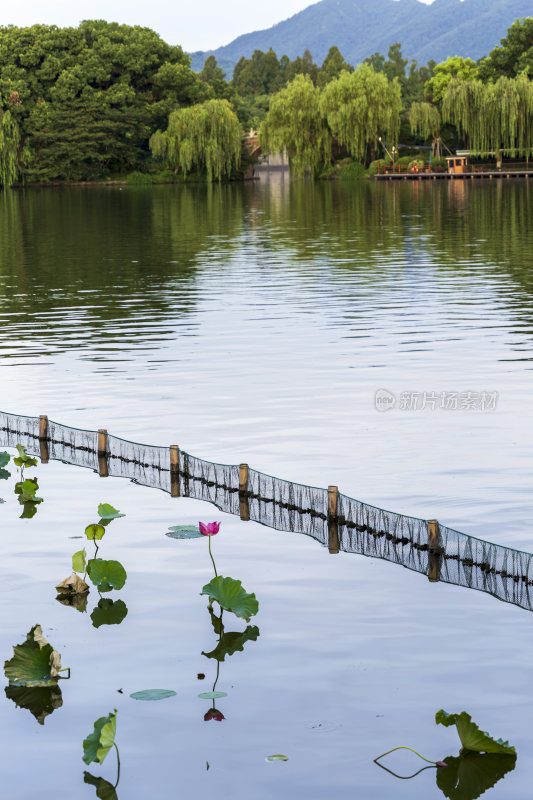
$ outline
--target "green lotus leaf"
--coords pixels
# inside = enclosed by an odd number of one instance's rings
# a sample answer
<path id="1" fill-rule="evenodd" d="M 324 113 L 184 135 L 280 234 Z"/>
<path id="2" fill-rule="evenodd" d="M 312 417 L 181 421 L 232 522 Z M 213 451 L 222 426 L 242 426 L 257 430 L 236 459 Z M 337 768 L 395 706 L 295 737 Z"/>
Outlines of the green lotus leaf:
<path id="1" fill-rule="evenodd" d="M 98 540 L 102 539 L 105 534 L 105 529 L 102 525 L 98 524 L 92 524 L 87 526 L 85 530 L 85 534 L 88 540 Z"/>
<path id="2" fill-rule="evenodd" d="M 37 512 L 37 504 L 33 502 L 29 501 L 25 503 L 22 503 L 23 507 L 23 511 L 19 518 L 22 519 L 30 519 L 34 517 Z"/>
<path id="3" fill-rule="evenodd" d="M 116 734 L 116 719 L 117 709 L 113 712 L 104 717 L 99 718 L 94 724 L 94 730 L 83 742 L 83 761 L 88 765 L 94 762 L 103 763 L 114 742 Z"/>
<path id="4" fill-rule="evenodd" d="M 44 725 L 44 719 L 54 712 L 53 711 L 63 705 L 61 688 L 55 683 L 49 686 L 33 687 L 14 685 L 11 684 L 5 687 L 5 693 L 7 698 L 11 700 L 19 707 L 29 710 L 39 724 Z"/>
<path id="5" fill-rule="evenodd" d="M 9 471 L 2 468 L 0 468 L 0 479 L 8 479 L 11 475 L 11 473 Z"/>
<path id="6" fill-rule="evenodd" d="M 42 502 L 42 498 L 36 497 L 36 493 L 39 487 L 36 478 L 19 481 L 15 485 L 15 494 L 17 494 L 19 498 L 19 503 L 23 504 L 30 502 L 37 504 Z"/>
<path id="7" fill-rule="evenodd" d="M 247 626 L 244 632 L 228 632 L 223 633 L 220 640 L 215 649 L 209 652 L 202 651 L 202 654 L 208 658 L 212 658 L 220 662 L 224 661 L 226 656 L 230 656 L 239 651 L 243 651 L 246 641 L 256 641 L 259 635 L 259 630 L 257 626 Z"/>
<path id="8" fill-rule="evenodd" d="M 100 517 L 105 520 L 109 520 L 118 518 L 126 516 L 122 513 L 121 513 L 111 505 L 106 503 L 103 503 L 98 506 L 98 513 Z"/>
<path id="9" fill-rule="evenodd" d="M 43 636 L 41 626 L 37 625 L 30 630 L 24 643 L 13 647 L 14 656 L 4 664 L 4 672 L 10 683 L 19 685 L 48 686 L 56 682 L 62 668 L 59 654 L 52 647 Z"/>
<path id="10" fill-rule="evenodd" d="M 251 617 L 257 613 L 259 605 L 257 600 L 255 594 L 246 592 L 243 588 L 240 580 L 236 580 L 229 577 L 218 576 L 213 579 L 207 584 L 203 588 L 200 594 L 209 596 L 210 602 L 216 600 L 223 609 L 231 612 L 249 622 Z"/>
<path id="11" fill-rule="evenodd" d="M 208 691 L 210 692 L 205 692 L 198 694 L 198 697 L 202 699 L 216 699 L 227 696 L 227 692 L 217 691 Z"/>
<path id="12" fill-rule="evenodd" d="M 274 754 L 276 755 L 267 756 L 265 760 L 270 762 L 283 761 L 288 761 L 288 757 L 286 755 L 280 754 Z"/>
<path id="13" fill-rule="evenodd" d="M 84 549 L 73 554 L 72 559 L 72 568 L 74 572 L 85 572 L 86 568 L 86 550 Z"/>
<path id="14" fill-rule="evenodd" d="M 178 525 L 169 527 L 169 531 L 165 534 L 171 538 L 180 539 L 187 539 L 202 538 L 203 536 L 200 531 L 198 526 L 187 525 L 181 526 Z"/>
<path id="15" fill-rule="evenodd" d="M 509 772 L 513 770 L 516 764 L 516 756 L 496 753 L 484 753 L 467 752 L 457 757 L 447 757 L 443 759 L 447 766 L 437 769 L 436 780 L 438 787 L 449 800 L 475 800 L 494 785 Z"/>
<path id="16" fill-rule="evenodd" d="M 517 755 L 514 747 L 510 746 L 508 742 L 501 739 L 495 740 L 486 732 L 481 731 L 477 725 L 471 720 L 471 716 L 464 711 L 459 714 L 449 714 L 441 709 L 436 713 L 435 720 L 437 724 L 441 724 L 447 727 L 455 725 L 464 750 L 476 752 L 507 754 Z"/>
<path id="17" fill-rule="evenodd" d="M 115 786 L 103 778 L 94 776 L 86 771 L 84 773 L 84 783 L 92 785 L 96 787 L 96 795 L 99 800 L 118 800 L 118 795 L 117 797 Z"/>
<path id="18" fill-rule="evenodd" d="M 120 624 L 128 614 L 128 610 L 126 604 L 121 600 L 114 601 L 108 598 L 102 598 L 94 609 L 90 616 L 94 627 L 98 628 L 102 625 Z"/>
<path id="19" fill-rule="evenodd" d="M 106 560 L 98 558 L 89 560 L 87 564 L 87 572 L 94 585 L 102 592 L 112 591 L 110 589 L 121 589 L 126 582 L 127 574 L 124 568 L 120 562 L 115 560 Z"/>
<path id="20" fill-rule="evenodd" d="M 6 466 L 9 462 L 11 457 L 10 454 L 5 451 L 1 451 L 0 454 L 0 468 L 2 468 Z"/>
<path id="21" fill-rule="evenodd" d="M 20 456 L 14 458 L 14 464 L 19 467 L 23 467 L 36 466 L 38 462 L 37 459 L 27 455 L 25 447 L 17 443 L 16 448 Z"/>
<path id="22" fill-rule="evenodd" d="M 137 700 L 146 701 L 156 701 L 177 695 L 175 691 L 166 689 L 150 689 L 148 690 L 143 690 L 132 693 L 130 697 Z"/>

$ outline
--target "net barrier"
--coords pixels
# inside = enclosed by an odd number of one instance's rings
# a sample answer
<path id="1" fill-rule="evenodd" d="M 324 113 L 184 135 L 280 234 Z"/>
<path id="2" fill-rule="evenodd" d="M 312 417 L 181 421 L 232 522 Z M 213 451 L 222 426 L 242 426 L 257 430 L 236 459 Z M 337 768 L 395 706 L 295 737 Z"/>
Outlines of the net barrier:
<path id="1" fill-rule="evenodd" d="M 53 422 L 46 417 L 27 417 L 0 412 L 0 446 L 13 448 L 21 443 L 31 455 L 38 455 L 44 464 L 51 459 L 91 469 L 103 477 L 111 476 L 126 478 L 140 485 L 159 489 L 176 497 L 186 497 L 206 501 L 223 511 L 277 530 L 304 534 L 313 538 L 332 553 L 347 552 L 385 560 L 425 575 L 432 581 L 439 581 L 488 593 L 501 600 L 531 611 L 533 607 L 533 555 L 476 538 L 447 527 L 434 520 L 424 520 L 380 509 L 342 494 L 333 486 L 326 489 L 307 486 L 280 479 L 249 468 L 247 464 L 225 465 L 202 460 L 174 446 L 166 447 L 139 444 L 110 435 L 105 430 L 95 431 L 81 430 Z"/>

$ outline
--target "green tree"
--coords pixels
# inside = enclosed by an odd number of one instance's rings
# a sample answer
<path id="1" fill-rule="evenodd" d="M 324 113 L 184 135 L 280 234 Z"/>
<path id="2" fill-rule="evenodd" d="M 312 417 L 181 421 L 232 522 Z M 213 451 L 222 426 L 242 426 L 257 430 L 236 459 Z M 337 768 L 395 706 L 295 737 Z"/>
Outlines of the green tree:
<path id="1" fill-rule="evenodd" d="M 241 126 L 229 102 L 225 100 L 210 100 L 204 103 L 172 112 L 169 117 L 167 131 L 157 131 L 150 139 L 150 147 L 154 157 L 163 159 L 167 165 L 186 174 L 193 170 L 204 172 L 208 181 L 219 180 L 229 177 L 233 169 L 239 167 L 241 156 Z"/>
<path id="2" fill-rule="evenodd" d="M 320 91 L 313 84 L 311 77 L 307 74 L 299 74 L 294 80 L 272 97 L 269 111 L 261 127 L 261 145 L 263 153 L 287 152 L 291 172 L 298 176 L 304 175 L 306 171 L 316 172 L 320 165 L 328 162 L 331 157 L 331 135 L 325 117 L 321 112 L 319 103 Z"/>
<path id="3" fill-rule="evenodd" d="M 478 76 L 478 68 L 475 62 L 469 58 L 463 58 L 458 56 L 454 56 L 439 64 L 435 65 L 433 72 L 433 76 L 426 83 L 424 89 L 427 98 L 434 103 L 440 103 L 444 95 L 449 84 L 455 79 L 462 81 L 474 81 Z"/>
<path id="4" fill-rule="evenodd" d="M 354 72 L 354 67 L 346 62 L 337 46 L 331 46 L 318 73 L 318 85 L 322 87 L 340 75 L 343 70 L 350 72 Z"/>
<path id="5" fill-rule="evenodd" d="M 18 178 L 21 168 L 25 162 L 27 157 L 27 153 L 23 151 L 23 143 L 21 139 L 19 128 L 15 118 L 10 110 L 0 111 L 0 185 L 4 188 L 11 186 Z"/>
<path id="6" fill-rule="evenodd" d="M 515 77 L 524 72 L 533 79 L 533 17 L 528 17 L 514 22 L 508 30 L 506 36 L 501 41 L 501 45 L 494 48 L 488 56 L 480 62 L 479 71 L 479 77 L 485 81 L 496 81 L 500 76 Z"/>
<path id="7" fill-rule="evenodd" d="M 233 94 L 227 81 L 226 82 L 224 71 L 218 65 L 215 55 L 209 55 L 205 62 L 202 70 L 199 74 L 199 78 L 213 90 L 213 94 L 215 98 L 219 98 L 231 100 Z"/>
<path id="8" fill-rule="evenodd" d="M 320 110 L 326 118 L 331 131 L 341 145 L 345 146 L 354 159 L 365 160 L 368 148 L 377 148 L 380 136 L 393 142 L 397 142 L 400 126 L 400 113 L 402 106 L 400 84 L 397 78 L 390 80 L 382 73 L 375 72 L 368 64 L 362 64 L 352 73 L 342 72 L 339 78 L 329 83 L 323 91 L 320 101 Z"/>

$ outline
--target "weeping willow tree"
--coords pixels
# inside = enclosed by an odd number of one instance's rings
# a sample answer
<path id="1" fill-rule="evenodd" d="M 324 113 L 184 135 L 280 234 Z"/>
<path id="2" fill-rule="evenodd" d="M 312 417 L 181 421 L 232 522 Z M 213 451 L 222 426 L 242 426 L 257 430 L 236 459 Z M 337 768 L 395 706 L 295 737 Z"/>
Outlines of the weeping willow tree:
<path id="1" fill-rule="evenodd" d="M 533 151 L 533 84 L 524 73 L 515 78 L 501 77 L 495 82 L 484 84 L 479 80 L 467 81 L 453 80 L 448 86 L 442 98 L 442 113 L 443 121 L 452 123 L 468 142 L 471 150 L 480 154 L 490 153 L 501 150 L 511 155 L 531 155 Z"/>
<path id="2" fill-rule="evenodd" d="M 434 140 L 439 137 L 440 127 L 440 112 L 436 106 L 427 102 L 413 102 L 410 107 L 409 112 L 409 118 L 411 133 L 420 137 L 425 140 L 431 138 Z"/>
<path id="3" fill-rule="evenodd" d="M 320 90 L 314 86 L 309 75 L 300 74 L 282 90 L 272 97 L 269 110 L 261 127 L 260 137 L 263 154 L 276 153 L 286 151 L 291 172 L 297 176 L 303 176 L 307 170 L 315 173 L 319 166 L 329 161 L 331 157 L 331 135 L 326 120 L 320 110 Z"/>
<path id="4" fill-rule="evenodd" d="M 18 125 L 9 110 L 2 111 L 0 108 L 0 183 L 3 188 L 11 186 L 17 179 L 21 170 L 22 165 L 26 159 L 27 153 L 21 149 L 21 139 Z"/>
<path id="5" fill-rule="evenodd" d="M 397 143 L 400 129 L 400 112 L 402 108 L 401 89 L 398 79 L 391 81 L 382 73 L 376 72 L 369 64 L 363 64 L 351 73 L 344 71 L 337 79 L 332 81 L 324 88 L 320 101 L 321 112 L 326 118 L 331 131 L 341 145 L 345 146 L 350 154 L 358 160 L 364 160 L 368 145 L 377 148 L 379 136 Z"/>
<path id="6" fill-rule="evenodd" d="M 208 181 L 217 180 L 230 176 L 232 170 L 240 166 L 242 131 L 237 117 L 228 101 L 218 99 L 178 110 L 170 113 L 167 130 L 163 132 L 157 131 L 150 139 L 149 145 L 154 157 L 161 158 L 169 167 L 186 175 L 192 170 L 204 171 Z"/>

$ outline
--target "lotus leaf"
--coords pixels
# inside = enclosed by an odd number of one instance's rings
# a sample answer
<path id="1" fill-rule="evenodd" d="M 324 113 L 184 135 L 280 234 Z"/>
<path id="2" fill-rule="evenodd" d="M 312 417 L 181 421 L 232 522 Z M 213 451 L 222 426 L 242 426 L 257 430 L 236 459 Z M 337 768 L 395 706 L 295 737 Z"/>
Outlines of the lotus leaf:
<path id="1" fill-rule="evenodd" d="M 11 474 L 9 471 L 2 468 L 0 468 L 0 479 L 7 479 L 9 478 Z"/>
<path id="2" fill-rule="evenodd" d="M 94 776 L 85 771 L 84 774 L 84 783 L 92 785 L 96 787 L 96 795 L 99 800 L 118 800 L 115 786 L 103 778 Z"/>
<path id="3" fill-rule="evenodd" d="M 98 524 L 92 524 L 86 527 L 85 532 L 87 539 L 92 540 L 98 540 L 102 539 L 105 534 L 105 529 L 102 525 Z"/>
<path id="4" fill-rule="evenodd" d="M 233 613 L 249 622 L 251 617 L 257 613 L 259 605 L 257 600 L 255 594 L 246 592 L 243 588 L 240 580 L 236 580 L 229 577 L 218 576 L 213 579 L 203 587 L 201 594 L 209 596 L 210 602 L 216 600 L 222 608 Z"/>
<path id="5" fill-rule="evenodd" d="M 56 591 L 61 595 L 66 595 L 83 594 L 89 591 L 89 587 L 85 581 L 74 572 L 70 576 L 56 586 Z"/>
<path id="6" fill-rule="evenodd" d="M 457 757 L 446 757 L 444 760 L 448 767 L 437 770 L 436 778 L 437 786 L 449 800 L 475 800 L 507 774 L 514 769 L 516 762 L 516 756 L 496 753 L 483 753 L 467 752 Z"/>
<path id="7" fill-rule="evenodd" d="M 286 755 L 280 754 L 277 754 L 266 757 L 266 761 L 272 762 L 281 761 L 288 761 L 288 757 Z"/>
<path id="8" fill-rule="evenodd" d="M 86 550 L 84 549 L 76 552 L 72 557 L 72 568 L 74 572 L 85 572 L 86 568 Z"/>
<path id="9" fill-rule="evenodd" d="M 208 691 L 210 692 L 205 692 L 198 694 L 198 697 L 202 699 L 216 699 L 227 696 L 227 692 L 217 691 Z"/>
<path id="10" fill-rule="evenodd" d="M 30 630 L 24 643 L 13 647 L 14 656 L 4 664 L 4 672 L 9 681 L 18 685 L 48 686 L 56 682 L 62 668 L 59 654 L 52 647 L 43 636 L 41 626 L 37 625 Z"/>
<path id="11" fill-rule="evenodd" d="M 172 538 L 179 539 L 186 539 L 203 538 L 203 535 L 201 534 L 198 526 L 187 525 L 181 526 L 178 525 L 169 527 L 169 530 L 166 535 Z"/>
<path id="12" fill-rule="evenodd" d="M 0 454 L 0 468 L 2 468 L 6 466 L 9 462 L 11 457 L 10 454 L 5 451 L 1 451 Z"/>
<path id="13" fill-rule="evenodd" d="M 83 742 L 83 761 L 88 765 L 94 762 L 103 763 L 114 742 L 116 734 L 116 719 L 117 709 L 106 716 L 98 719 L 94 724 L 94 730 Z"/>
<path id="14" fill-rule="evenodd" d="M 84 592 L 79 594 L 59 594 L 55 599 L 64 606 L 72 607 L 82 613 L 86 611 L 88 600 L 88 592 Z"/>
<path id="15" fill-rule="evenodd" d="M 496 740 L 487 733 L 480 730 L 478 726 L 471 720 L 471 716 L 464 711 L 459 714 L 449 714 L 441 709 L 436 714 L 435 720 L 437 724 L 441 724 L 447 727 L 455 725 L 464 750 L 477 752 L 507 754 L 516 755 L 515 747 L 509 746 L 508 742 L 501 739 Z"/>
<path id="16" fill-rule="evenodd" d="M 38 462 L 37 459 L 27 455 L 25 447 L 17 443 L 16 448 L 20 456 L 14 458 L 14 464 L 19 467 L 36 466 Z"/>
<path id="17" fill-rule="evenodd" d="M 127 576 L 125 569 L 119 561 L 113 560 L 106 560 L 97 558 L 89 560 L 87 567 L 87 572 L 93 584 L 97 587 L 100 592 L 104 592 L 121 589 L 125 584 Z"/>
<path id="18" fill-rule="evenodd" d="M 128 611 L 126 604 L 121 600 L 114 601 L 108 598 L 102 598 L 91 614 L 92 625 L 97 629 L 102 625 L 120 624 L 127 615 Z"/>
<path id="19" fill-rule="evenodd" d="M 35 497 L 38 487 L 37 478 L 29 479 L 15 483 L 15 494 L 19 495 L 19 502 L 22 503 L 30 502 L 35 503 L 42 503 L 42 498 Z"/>
<path id="20" fill-rule="evenodd" d="M 165 689 L 150 689 L 148 690 L 143 690 L 132 693 L 130 697 L 137 700 L 146 701 L 154 701 L 167 698 L 176 695 L 176 691 Z"/>
<path id="21" fill-rule="evenodd" d="M 243 633 L 231 632 L 223 633 L 220 640 L 215 649 L 208 653 L 203 651 L 202 654 L 208 658 L 212 658 L 220 662 L 224 661 L 226 656 L 230 656 L 239 651 L 243 651 L 246 641 L 256 641 L 259 635 L 259 630 L 257 626 L 248 626 Z"/>
<path id="22" fill-rule="evenodd" d="M 44 725 L 44 721 L 47 716 L 53 713 L 54 710 L 63 705 L 61 688 L 55 683 L 49 686 L 34 687 L 11 685 L 5 687 L 5 691 L 6 697 L 12 700 L 18 707 L 27 709 L 31 712 L 40 725 Z"/>
<path id="23" fill-rule="evenodd" d="M 106 503 L 103 503 L 98 506 L 98 513 L 101 519 L 108 520 L 119 518 L 125 516 L 125 514 L 121 513 L 111 505 Z"/>

